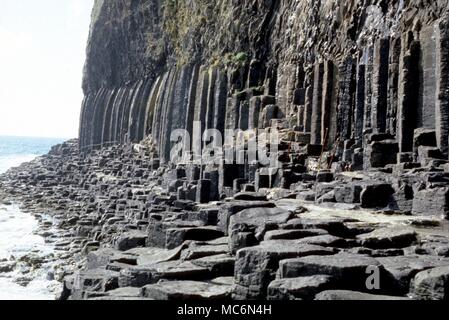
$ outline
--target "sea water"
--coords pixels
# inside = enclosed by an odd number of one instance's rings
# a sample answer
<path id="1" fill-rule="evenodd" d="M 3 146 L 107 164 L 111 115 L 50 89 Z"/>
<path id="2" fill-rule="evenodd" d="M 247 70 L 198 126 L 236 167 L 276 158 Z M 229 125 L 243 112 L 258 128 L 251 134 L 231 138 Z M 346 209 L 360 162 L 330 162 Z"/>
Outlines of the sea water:
<path id="1" fill-rule="evenodd" d="M 52 246 L 45 243 L 44 239 L 35 233 L 38 227 L 38 221 L 31 215 L 21 211 L 18 204 L 6 205 L 0 205 L 0 260 L 5 259 L 17 261 L 22 257 L 31 253 L 38 256 L 47 256 L 52 254 L 53 250 Z M 30 270 L 24 270 L 19 263 L 15 269 L 10 272 L 0 274 L 0 300 L 48 300 L 55 299 L 58 285 L 51 277 L 51 264 L 45 264 L 38 269 Z M 60 143 L 64 139 L 42 138 L 4 137 L 0 137 L 0 174 L 6 172 L 9 168 L 17 166 L 24 162 L 30 161 L 39 156 L 48 152 L 53 145 Z"/>

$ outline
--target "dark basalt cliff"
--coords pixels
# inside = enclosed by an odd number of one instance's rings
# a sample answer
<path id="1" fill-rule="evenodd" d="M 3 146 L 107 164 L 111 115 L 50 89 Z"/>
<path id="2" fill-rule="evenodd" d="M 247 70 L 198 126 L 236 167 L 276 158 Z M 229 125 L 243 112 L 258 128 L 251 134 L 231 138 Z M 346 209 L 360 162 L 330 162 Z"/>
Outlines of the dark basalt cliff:
<path id="1" fill-rule="evenodd" d="M 65 240 L 57 248 L 69 252 L 62 299 L 206 299 L 312 299 L 323 300 L 356 299 L 448 299 L 449 277 L 449 31 L 449 4 L 447 0 L 317 0 L 96 0 L 93 12 L 83 85 L 85 94 L 81 115 L 79 139 L 55 146 L 49 154 L 0 176 L 0 200 L 18 200 L 32 213 L 52 212 Z M 169 136 L 177 128 L 199 137 L 198 122 L 203 129 L 217 129 L 220 133 L 241 130 L 235 135 L 249 148 L 257 133 L 279 132 L 280 140 L 267 146 L 261 138 L 262 149 L 278 160 L 278 165 L 269 165 L 238 156 L 246 161 L 199 162 L 184 158 L 175 164 L 170 159 L 173 144 Z M 374 268 L 381 286 L 370 286 L 366 273 Z M 197 144 L 186 155 L 197 154 Z"/>
<path id="2" fill-rule="evenodd" d="M 400 159 L 410 159 L 413 146 L 414 128 L 435 129 L 438 146 L 447 159 L 449 139 L 448 90 L 448 1 L 407 0 L 403 1 L 315 1 L 233 0 L 204 1 L 127 0 L 123 1 L 95 1 L 83 85 L 85 94 L 80 125 L 80 144 L 83 151 L 106 144 L 130 141 L 137 142 L 150 134 L 158 145 L 161 159 L 167 160 L 170 147 L 168 136 L 173 129 L 190 127 L 194 120 L 202 121 L 205 128 L 232 129 L 265 128 L 258 120 L 271 106 L 270 118 L 281 119 L 282 127 L 310 136 L 311 144 L 331 146 L 338 142 L 337 159 L 351 162 L 354 168 L 362 166 L 358 152 L 365 153 L 365 168 L 379 165 L 370 162 L 370 134 L 386 133 L 397 142 Z M 394 155 L 385 162 L 391 164 Z"/>

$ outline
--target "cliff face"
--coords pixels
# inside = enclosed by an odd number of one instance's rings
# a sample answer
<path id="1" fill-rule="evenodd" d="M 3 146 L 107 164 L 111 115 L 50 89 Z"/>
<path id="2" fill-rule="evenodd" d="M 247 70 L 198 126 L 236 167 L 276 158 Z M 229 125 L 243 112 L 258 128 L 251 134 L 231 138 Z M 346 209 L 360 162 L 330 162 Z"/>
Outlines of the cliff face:
<path id="1" fill-rule="evenodd" d="M 413 155 L 413 136 L 416 128 L 436 130 L 437 146 L 448 157 L 449 133 L 448 53 L 449 49 L 448 12 L 449 6 L 446 0 L 412 0 L 390 1 L 377 0 L 321 1 L 299 0 L 216 0 L 135 0 L 113 1 L 103 0 L 95 2 L 83 85 L 85 93 L 80 125 L 80 145 L 82 150 L 107 144 L 130 141 L 137 142 L 150 134 L 157 145 L 160 158 L 167 162 L 170 148 L 169 134 L 173 129 L 184 128 L 192 132 L 192 121 L 202 121 L 203 128 L 232 129 L 263 129 L 274 123 L 260 119 L 278 119 L 275 125 L 294 132 L 313 145 L 337 146 L 337 158 L 357 168 L 377 166 L 370 143 L 372 134 L 385 133 L 384 139 L 398 144 L 389 149 L 399 153 L 399 159 L 410 159 Z"/>

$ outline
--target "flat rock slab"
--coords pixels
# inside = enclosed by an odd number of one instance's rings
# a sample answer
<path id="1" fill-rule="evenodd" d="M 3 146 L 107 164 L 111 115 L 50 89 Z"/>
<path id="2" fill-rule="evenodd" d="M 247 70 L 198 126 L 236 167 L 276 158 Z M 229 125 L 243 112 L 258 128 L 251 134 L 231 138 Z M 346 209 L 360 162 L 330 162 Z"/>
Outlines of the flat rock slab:
<path id="1" fill-rule="evenodd" d="M 327 230 L 321 229 L 311 229 L 303 230 L 305 229 L 300 229 L 298 230 L 275 230 L 269 231 L 265 233 L 264 240 L 291 240 L 304 238 L 309 237 L 324 235 L 328 234 Z"/>
<path id="2" fill-rule="evenodd" d="M 235 257 L 231 256 L 227 254 L 219 254 L 221 255 L 210 256 L 190 261 L 195 265 L 207 268 L 213 275 L 225 277 L 234 275 Z"/>
<path id="3" fill-rule="evenodd" d="M 414 279 L 412 288 L 413 296 L 419 299 L 424 300 L 440 300 L 449 301 L 449 266 L 445 266 L 431 269 L 423 271 L 417 274 Z"/>
<path id="4" fill-rule="evenodd" d="M 142 288 L 141 296 L 157 300 L 174 300 L 178 301 L 197 300 L 225 300 L 230 299 L 232 292 L 232 286 L 228 285 L 221 285 L 207 282 L 189 281 L 166 281 L 156 284 L 148 285 Z"/>
<path id="5" fill-rule="evenodd" d="M 183 243 L 188 240 L 195 241 L 208 241 L 216 239 L 223 237 L 224 233 L 215 227 L 209 226 L 211 227 L 205 227 L 183 228 L 171 228 L 166 230 L 166 243 L 165 247 L 168 249 L 173 249 L 179 246 Z"/>
<path id="6" fill-rule="evenodd" d="M 328 275 L 334 277 L 336 281 L 341 289 L 349 289 L 366 290 L 367 269 L 370 267 L 382 267 L 377 260 L 367 256 L 345 253 L 338 254 L 329 256 L 309 256 L 301 258 L 282 260 L 279 265 L 279 274 L 280 278 L 291 278 L 318 275 Z"/>
<path id="7" fill-rule="evenodd" d="M 193 244 L 183 251 L 180 257 L 185 260 L 190 260 L 199 259 L 205 257 L 229 253 L 229 246 L 226 240 L 226 244 L 212 245 L 201 245 Z"/>
<path id="8" fill-rule="evenodd" d="M 449 266 L 449 259 L 435 256 L 423 255 L 417 255 L 413 256 L 402 256 L 392 257 L 376 258 L 387 272 L 388 285 L 391 286 L 391 290 L 396 294 L 406 294 L 409 290 L 411 281 L 416 274 L 431 268 Z M 381 284 L 382 286 L 382 279 Z"/>
<path id="9" fill-rule="evenodd" d="M 252 201 L 267 201 L 267 197 L 264 193 L 252 192 L 239 192 L 241 193 L 237 193 L 234 197 L 235 200 Z"/>
<path id="10" fill-rule="evenodd" d="M 115 243 L 115 247 L 117 250 L 124 251 L 135 248 L 140 247 L 145 247 L 146 240 L 148 236 L 149 235 L 145 232 L 141 231 L 128 231 L 130 232 L 126 232 L 119 236 Z"/>
<path id="11" fill-rule="evenodd" d="M 89 293 L 86 297 L 87 300 L 91 300 L 112 301 L 118 301 L 125 300 L 129 301 L 136 300 L 151 300 L 153 299 L 145 298 L 141 297 L 141 288 L 125 287 L 123 288 L 118 288 L 107 292 L 103 294 L 95 293 Z"/>
<path id="12" fill-rule="evenodd" d="M 411 245 L 418 240 L 416 232 L 413 229 L 405 227 L 390 227 L 388 228 L 384 228 L 378 229 L 372 232 L 367 234 L 359 235 L 357 238 L 360 242 L 362 246 L 373 249 L 403 248 L 407 247 Z"/>
<path id="13" fill-rule="evenodd" d="M 246 209 L 263 207 L 266 208 L 272 208 L 276 206 L 273 202 L 263 201 L 242 201 L 236 200 L 238 201 L 234 201 L 227 203 L 223 204 L 220 208 L 218 215 L 218 226 L 227 236 L 229 224 L 231 216 L 232 216 Z"/>
<path id="14" fill-rule="evenodd" d="M 176 248 L 171 250 L 160 248 L 150 248 L 152 247 L 144 248 L 137 248 L 129 250 L 123 253 L 129 256 L 135 256 L 137 259 L 137 265 L 149 265 L 161 262 L 176 260 L 180 257 L 182 250 L 188 247 L 188 242 Z"/>
<path id="15" fill-rule="evenodd" d="M 286 224 L 281 227 L 284 229 L 290 230 L 293 229 L 322 229 L 326 230 L 330 234 L 336 236 L 341 236 L 345 237 L 348 233 L 348 230 L 344 224 L 344 220 L 336 218 L 322 219 L 299 218 L 289 220 Z"/>
<path id="16" fill-rule="evenodd" d="M 342 238 L 330 235 L 322 235 L 320 236 L 316 236 L 304 238 L 302 239 L 296 240 L 298 244 L 305 244 L 316 245 L 325 247 L 346 248 L 350 245 L 350 241 L 347 240 Z"/>
<path id="17" fill-rule="evenodd" d="M 327 290 L 329 291 L 324 291 L 318 294 L 315 298 L 315 300 L 348 300 L 365 301 L 378 300 L 382 301 L 389 300 L 401 300 L 410 301 L 410 299 L 403 297 L 393 296 L 381 295 L 377 295 L 360 292 L 343 290 Z"/>
<path id="18" fill-rule="evenodd" d="M 292 300 L 296 299 L 307 300 L 313 300 L 316 294 L 322 291 L 327 290 L 332 288 L 332 277 L 325 275 L 316 275 L 316 276 L 292 278 L 290 279 L 281 279 L 271 282 L 268 288 L 268 300 Z"/>
<path id="19" fill-rule="evenodd" d="M 201 280 L 210 279 L 212 276 L 207 268 L 195 265 L 188 261 L 170 261 L 144 266 L 136 266 L 120 271 L 119 282 L 120 287 L 141 287 L 145 285 L 155 283 L 162 279 L 173 280 Z"/>

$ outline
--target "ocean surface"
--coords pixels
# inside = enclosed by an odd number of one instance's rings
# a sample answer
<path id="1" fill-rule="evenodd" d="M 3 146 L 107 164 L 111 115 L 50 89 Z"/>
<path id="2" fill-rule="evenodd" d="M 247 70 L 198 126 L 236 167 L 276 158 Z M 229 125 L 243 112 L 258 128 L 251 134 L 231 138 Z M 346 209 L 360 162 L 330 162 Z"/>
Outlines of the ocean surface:
<path id="1" fill-rule="evenodd" d="M 19 204 L 5 205 L 0 204 L 0 267 L 4 263 L 17 263 L 15 268 L 9 272 L 0 272 L 0 300 L 54 300 L 59 284 L 51 278 L 52 264 L 44 264 L 41 268 L 32 269 L 18 261 L 25 256 L 31 255 L 41 257 L 52 255 L 53 249 L 51 245 L 46 244 L 43 238 L 36 234 L 38 224 L 36 219 L 31 215 L 20 211 Z M 48 152 L 53 145 L 60 143 L 65 139 L 43 138 L 5 137 L 0 137 L 0 174 L 6 172 L 9 168 L 17 166 L 24 162 L 30 161 L 39 156 Z"/>

